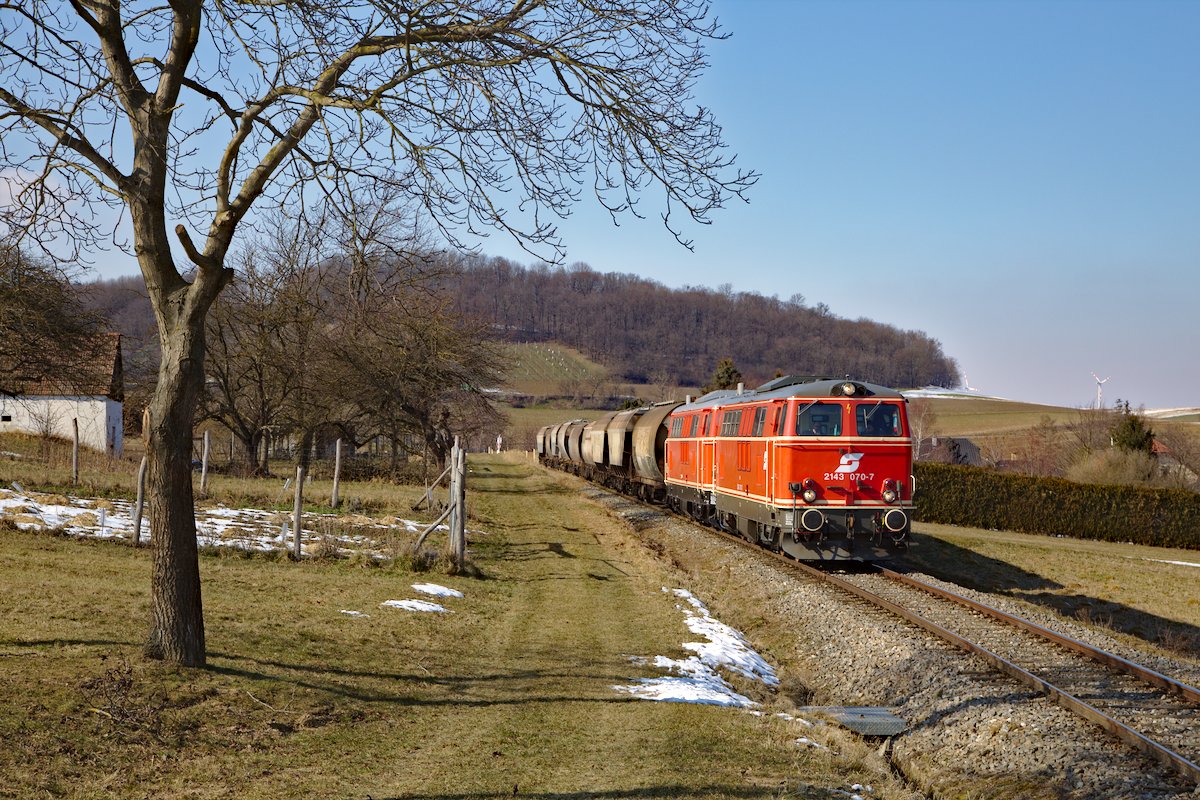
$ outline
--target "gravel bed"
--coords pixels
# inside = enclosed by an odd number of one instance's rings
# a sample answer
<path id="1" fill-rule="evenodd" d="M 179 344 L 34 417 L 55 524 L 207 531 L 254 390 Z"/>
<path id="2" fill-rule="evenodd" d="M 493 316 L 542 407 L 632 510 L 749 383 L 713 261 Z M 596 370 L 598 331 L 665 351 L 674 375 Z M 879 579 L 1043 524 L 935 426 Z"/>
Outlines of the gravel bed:
<path id="1" fill-rule="evenodd" d="M 1000 594 L 990 594 L 959 586 L 920 572 L 906 572 L 908 576 L 951 591 L 968 598 L 1014 615 L 1019 616 L 1042 626 L 1147 667 L 1176 680 L 1194 687 L 1200 687 L 1200 663 L 1172 658 L 1149 646 L 1143 649 L 1131 644 L 1126 640 L 1115 637 L 1099 628 L 1085 625 L 1069 618 L 1047 612 L 1038 606 Z"/>
<path id="2" fill-rule="evenodd" d="M 723 564 L 723 580 L 761 587 L 769 598 L 761 613 L 768 619 L 785 620 L 794 639 L 794 652 L 779 655 L 813 694 L 812 704 L 888 706 L 910 723 L 909 731 L 889 741 L 893 763 L 916 787 L 935 798 L 1069 798 L 1077 800 L 1196 798 L 1200 789 L 1102 731 L 975 658 L 894 617 L 832 587 L 813 582 L 684 521 L 647 511 L 630 501 L 597 489 L 592 495 L 669 551 L 690 551 Z M 1196 667 L 1163 659 L 1156 662 L 1112 639 L 1099 645 L 1192 684 Z M 1068 624 L 1070 634 L 1097 644 L 1107 637 L 1083 626 Z M 1003 608 L 1002 599 L 937 582 L 960 593 Z M 1043 616 L 1038 623 L 1063 630 L 1062 619 Z M 688 587 L 703 598 L 704 586 Z M 1013 612 L 1031 616 L 1024 605 Z"/>

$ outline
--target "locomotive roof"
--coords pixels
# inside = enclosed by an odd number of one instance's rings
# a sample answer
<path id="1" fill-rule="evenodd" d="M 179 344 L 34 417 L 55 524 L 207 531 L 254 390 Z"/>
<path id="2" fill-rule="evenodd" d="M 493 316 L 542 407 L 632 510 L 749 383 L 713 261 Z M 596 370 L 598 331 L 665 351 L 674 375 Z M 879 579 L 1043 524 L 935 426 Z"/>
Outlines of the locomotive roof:
<path id="1" fill-rule="evenodd" d="M 708 408 L 769 400 L 784 399 L 792 397 L 849 399 L 873 397 L 904 400 L 903 395 L 894 389 L 861 381 L 823 377 L 787 377 L 776 379 L 755 389 L 745 390 L 740 394 L 733 390 L 720 390 L 708 393 L 689 404 L 680 406 L 675 413 L 687 412 Z M 842 387 L 848 383 L 855 385 L 855 394 L 846 396 Z"/>

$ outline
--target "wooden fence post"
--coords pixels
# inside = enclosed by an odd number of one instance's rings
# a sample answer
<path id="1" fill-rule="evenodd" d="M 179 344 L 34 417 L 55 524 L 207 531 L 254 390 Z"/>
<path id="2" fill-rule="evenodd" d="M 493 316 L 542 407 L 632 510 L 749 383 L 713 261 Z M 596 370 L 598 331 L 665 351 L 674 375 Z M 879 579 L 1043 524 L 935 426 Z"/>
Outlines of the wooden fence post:
<path id="1" fill-rule="evenodd" d="M 133 544 L 135 547 L 140 546 L 140 535 L 142 523 L 144 503 L 145 476 L 148 459 L 146 455 L 142 455 L 137 478 L 136 499 L 133 522 Z"/>
<path id="2" fill-rule="evenodd" d="M 305 474 L 305 469 L 303 465 L 298 465 L 294 490 L 294 499 L 293 520 L 294 532 L 293 555 L 298 561 L 301 557 L 302 504 L 303 500 L 303 489 Z"/>
<path id="3" fill-rule="evenodd" d="M 339 491 L 341 465 L 342 463 L 342 438 L 337 438 L 335 445 L 335 461 L 333 477 L 333 484 L 331 496 L 331 505 L 334 509 L 338 508 L 340 500 Z"/>
<path id="4" fill-rule="evenodd" d="M 449 467 L 450 481 L 449 485 L 448 504 L 449 509 L 447 553 L 452 556 L 456 553 L 455 538 L 460 510 L 457 501 L 457 487 L 459 478 L 457 466 L 458 444 L 459 440 L 456 435 L 450 454 Z"/>
<path id="5" fill-rule="evenodd" d="M 79 485 L 79 427 L 77 418 L 73 418 L 73 437 L 72 460 L 72 481 L 73 485 Z"/>
<path id="6" fill-rule="evenodd" d="M 207 496 L 208 467 L 210 448 L 210 432 L 206 430 L 203 437 L 202 470 L 201 475 L 200 492 L 202 496 Z"/>
<path id="7" fill-rule="evenodd" d="M 463 569 L 465 565 L 466 536 L 465 531 L 466 509 L 465 505 L 466 493 L 466 459 L 465 448 L 460 447 L 457 451 L 457 469 L 458 479 L 456 483 L 456 493 L 452 500 L 458 509 L 455 521 L 455 525 L 452 530 L 454 545 L 454 556 L 456 565 L 459 570 Z"/>

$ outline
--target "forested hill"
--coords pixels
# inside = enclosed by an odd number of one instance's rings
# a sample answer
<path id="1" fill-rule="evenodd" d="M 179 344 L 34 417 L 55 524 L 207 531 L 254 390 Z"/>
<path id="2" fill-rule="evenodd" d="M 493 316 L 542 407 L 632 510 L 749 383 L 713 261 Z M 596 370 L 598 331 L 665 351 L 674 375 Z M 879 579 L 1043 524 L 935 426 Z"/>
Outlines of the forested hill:
<path id="1" fill-rule="evenodd" d="M 708 380 L 720 358 L 731 357 L 751 384 L 782 374 L 844 375 L 901 388 L 928 385 L 955 386 L 959 378 L 955 362 L 943 353 L 940 343 L 919 331 L 905 331 L 867 319 L 849 320 L 833 316 L 825 306 L 808 307 L 799 295 L 787 300 L 750 293 L 689 287 L 677 291 L 635 275 L 597 272 L 579 265 L 566 269 L 542 266 L 527 268 L 498 257 L 471 262 L 450 285 L 461 313 L 487 321 L 512 341 L 555 341 L 575 347 L 632 382 L 668 382 L 699 387 Z"/>

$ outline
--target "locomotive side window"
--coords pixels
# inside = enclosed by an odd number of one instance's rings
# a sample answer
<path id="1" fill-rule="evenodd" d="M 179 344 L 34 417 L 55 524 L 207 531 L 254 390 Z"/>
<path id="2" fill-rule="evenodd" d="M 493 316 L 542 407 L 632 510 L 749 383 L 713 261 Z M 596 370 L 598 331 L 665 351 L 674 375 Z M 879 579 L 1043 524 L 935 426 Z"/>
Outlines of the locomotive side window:
<path id="1" fill-rule="evenodd" d="M 835 403 L 814 402 L 800 407 L 797 414 L 796 435 L 801 436 L 840 436 L 842 431 L 842 409 L 840 405 Z"/>
<path id="2" fill-rule="evenodd" d="M 753 423 L 750 435 L 756 437 L 762 436 L 765 424 L 767 409 L 765 406 L 757 408 L 753 419 Z"/>
<path id="3" fill-rule="evenodd" d="M 738 436 L 742 415 L 741 409 L 736 411 L 729 411 L 725 412 L 722 418 L 722 423 L 721 436 Z"/>
<path id="4" fill-rule="evenodd" d="M 692 415 L 691 417 L 687 435 L 689 437 L 694 437 L 696 434 L 698 419 L 698 415 Z"/>
<path id="5" fill-rule="evenodd" d="M 897 437 L 902 435 L 902 430 L 900 410 L 898 404 L 879 402 L 872 404 L 861 404 L 856 407 L 856 428 L 858 436 L 889 437 Z"/>

